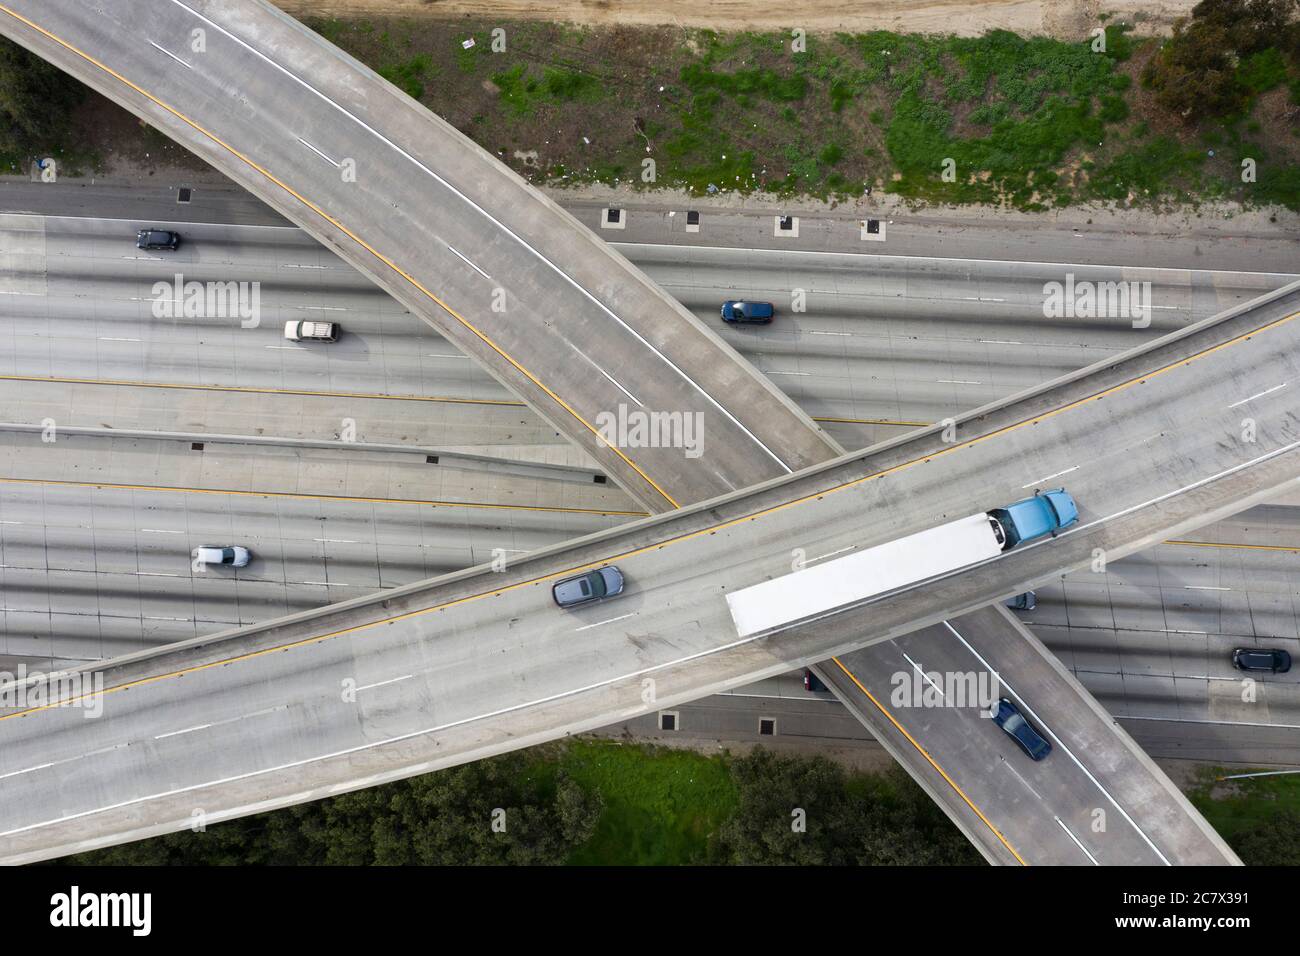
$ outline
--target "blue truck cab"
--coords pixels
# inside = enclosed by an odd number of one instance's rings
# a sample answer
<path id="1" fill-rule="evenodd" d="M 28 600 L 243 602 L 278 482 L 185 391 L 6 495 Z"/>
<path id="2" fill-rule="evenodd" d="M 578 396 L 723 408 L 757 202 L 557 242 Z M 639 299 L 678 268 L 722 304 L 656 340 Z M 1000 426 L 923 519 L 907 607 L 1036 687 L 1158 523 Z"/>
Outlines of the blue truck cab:
<path id="1" fill-rule="evenodd" d="M 1032 497 L 989 512 L 990 516 L 1001 525 L 1006 539 L 1001 550 L 1008 551 L 1021 542 L 1033 540 L 1059 531 L 1075 523 L 1078 519 L 1078 510 L 1075 501 L 1062 487 L 1054 490 L 1039 492 Z"/>

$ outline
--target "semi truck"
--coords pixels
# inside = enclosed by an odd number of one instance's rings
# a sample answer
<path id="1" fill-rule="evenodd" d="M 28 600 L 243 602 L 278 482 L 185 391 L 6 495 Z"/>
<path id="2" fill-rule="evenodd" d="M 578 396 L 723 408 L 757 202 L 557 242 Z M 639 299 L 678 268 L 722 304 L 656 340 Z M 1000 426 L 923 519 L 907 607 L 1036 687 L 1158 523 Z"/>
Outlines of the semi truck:
<path id="1" fill-rule="evenodd" d="M 1078 509 L 1072 497 L 1062 488 L 1043 492 L 1001 508 L 975 514 L 726 594 L 731 616 L 741 638 L 772 631 L 794 623 L 807 620 L 989 560 L 1018 545 L 1059 531 L 1078 521 Z"/>

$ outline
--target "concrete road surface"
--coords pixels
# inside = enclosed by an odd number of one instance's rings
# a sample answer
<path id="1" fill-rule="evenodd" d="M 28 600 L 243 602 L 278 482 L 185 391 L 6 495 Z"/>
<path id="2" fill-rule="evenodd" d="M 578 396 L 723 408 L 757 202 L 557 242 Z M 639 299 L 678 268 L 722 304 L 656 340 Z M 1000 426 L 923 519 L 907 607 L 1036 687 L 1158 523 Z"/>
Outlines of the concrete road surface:
<path id="1" fill-rule="evenodd" d="M 306 229 L 486 367 L 564 434 L 594 449 L 604 470 L 647 507 L 709 497 L 720 484 L 734 490 L 823 461 L 834 449 L 806 416 L 700 323 L 595 236 L 463 135 L 305 27 L 258 0 L 216 3 L 169 0 L 92 9 L 76 3 L 15 0 L 0 6 L 0 30 L 156 126 Z M 647 443 L 632 450 L 621 438 L 629 416 L 701 415 L 712 432 L 703 467 L 683 463 L 679 448 Z M 205 30 L 206 48 L 196 54 L 188 42 L 194 29 Z M 663 491 L 705 482 L 701 493 L 688 496 Z"/>
<path id="2" fill-rule="evenodd" d="M 647 678 L 657 706 L 666 706 L 859 646 L 865 633 L 884 640 L 1092 561 L 1096 552 L 1117 557 L 1296 484 L 1297 409 L 1285 387 L 1261 395 L 1269 386 L 1293 381 L 1300 287 L 1292 287 L 1181 335 L 959 422 L 955 445 L 936 432 L 733 497 L 642 522 L 527 559 L 503 572 L 472 572 L 280 623 L 240 639 L 240 658 L 232 660 L 217 639 L 114 666 L 109 685 L 103 718 L 86 722 L 74 708 L 52 708 L 0 721 L 0 766 L 10 783 L 0 815 L 5 858 L 16 861 L 182 826 L 219 788 L 224 804 L 209 819 L 298 800 L 329 785 L 362 786 L 603 724 L 644 710 Z M 893 538 L 972 509 L 1000 504 L 1065 475 L 1082 508 L 1081 524 L 1057 538 L 1012 551 L 989 563 L 804 626 L 747 641 L 729 640 L 722 591 L 789 571 L 792 543 L 812 558 Z M 547 589 L 558 575 L 611 561 L 625 569 L 630 591 L 617 601 L 574 612 L 546 611 Z M 164 761 L 178 772 L 168 791 L 138 792 L 140 761 Z M 249 691 L 270 680 L 292 706 L 250 709 Z M 160 719 L 179 699 L 199 722 L 164 731 Z M 346 681 L 374 689 L 358 701 L 327 690 Z M 61 795 L 55 803 L 21 799 L 27 789 Z M 1241 408 L 1248 404 L 1254 428 L 1243 437 Z M 233 733 L 257 746 L 224 747 Z M 152 740 L 143 748 L 123 749 L 126 740 Z"/>
<path id="3" fill-rule="evenodd" d="M 401 275 L 422 292 L 430 299 L 436 302 L 446 311 L 458 320 L 475 336 L 482 341 L 501 357 L 507 358 L 508 364 L 525 379 L 557 403 L 563 406 L 566 411 L 589 431 L 594 431 L 590 420 L 593 416 L 585 416 L 570 405 L 563 402 L 555 392 L 540 382 L 536 376 L 520 366 L 517 360 L 509 358 L 508 354 L 484 335 L 480 330 L 469 323 L 459 314 L 432 295 L 422 286 L 418 282 L 414 282 L 408 274 L 394 266 L 390 259 L 384 263 L 392 268 L 394 275 L 383 277 L 391 282 L 396 282 L 396 275 Z M 700 387 L 691 377 L 689 373 L 683 371 L 680 366 L 669 359 L 665 358 L 660 348 L 651 346 L 657 356 L 664 359 L 681 378 L 686 380 L 704 398 L 715 408 L 722 413 L 728 427 L 735 426 L 745 437 L 758 446 L 772 458 L 778 466 L 788 472 L 793 470 L 791 463 L 783 458 L 781 454 L 774 453 L 770 447 L 749 428 L 745 427 L 734 414 L 730 412 L 719 403 L 718 399 L 712 396 L 709 389 Z M 662 484 L 654 480 L 643 468 L 639 467 L 624 453 L 615 448 L 613 449 L 622 462 L 632 469 L 643 482 L 653 487 L 657 493 L 673 505 L 678 503 L 676 499 L 664 490 L 664 485 L 670 484 L 667 472 L 663 472 Z M 788 430 L 786 435 L 780 439 L 782 452 L 793 462 L 795 454 L 794 450 L 802 439 L 802 433 L 791 435 L 790 430 L 798 432 L 797 424 Z M 644 334 L 629 327 L 626 322 L 618 318 L 608 306 L 598 302 L 589 293 L 587 297 L 600 306 L 602 310 L 610 316 L 618 320 L 621 326 L 631 332 L 637 340 L 643 344 L 647 344 Z M 641 500 L 654 500 L 652 495 L 645 491 L 643 484 L 638 483 L 637 478 L 624 473 L 623 478 L 624 485 L 630 488 L 634 494 L 641 492 Z M 232 155 L 221 157 L 228 161 L 233 157 L 247 163 L 246 158 L 219 141 L 209 133 L 203 130 L 190 120 L 189 125 L 201 133 L 207 135 L 213 142 L 228 151 Z M 346 228 L 341 225 L 337 219 L 329 218 L 330 223 L 358 243 L 365 246 L 366 250 L 378 259 L 385 260 L 382 255 L 377 254 L 373 246 L 364 243 L 354 234 L 350 234 Z M 448 250 L 456 256 L 470 265 L 485 279 L 491 281 L 490 276 L 481 266 L 477 265 L 462 252 L 448 245 Z M 598 363 L 598 371 L 622 392 L 639 403 L 627 390 L 607 369 Z M 119 81 L 123 80 L 121 74 L 109 68 L 105 68 L 103 63 L 89 60 L 83 53 L 80 54 L 82 59 L 96 68 L 114 76 Z M 54 40 L 66 50 L 77 54 L 77 48 L 65 40 L 60 40 L 47 31 L 43 31 L 43 40 Z M 803 459 L 799 464 L 815 462 L 820 457 L 824 457 L 825 452 L 813 449 L 806 452 Z M 504 312 L 505 308 L 495 308 L 496 305 L 503 305 L 505 300 L 504 295 L 498 295 L 501 289 L 493 289 L 494 307 L 492 311 L 499 313 Z M 731 394 L 736 394 L 741 398 L 752 397 L 752 389 L 749 396 L 746 395 L 744 387 L 737 388 L 734 380 L 726 384 L 730 386 L 728 390 Z M 722 478 L 724 466 L 720 466 L 715 458 L 709 465 L 713 472 L 713 479 Z M 602 404 L 597 400 L 596 407 L 602 409 L 594 418 L 599 421 L 599 415 L 608 415 L 612 407 L 611 403 L 607 401 Z M 134 93 L 142 94 L 151 99 L 156 107 L 162 105 L 155 97 L 151 97 L 137 86 L 128 82 L 126 85 L 131 87 Z M 391 141 L 384 137 L 363 121 L 360 125 L 366 129 L 367 133 L 375 134 L 389 146 L 394 145 Z M 786 413 L 797 422 L 798 416 L 788 404 L 777 400 L 776 406 L 783 407 Z M 299 142 L 309 147 L 319 155 L 329 158 L 320 149 L 299 136 Z M 687 478 L 679 474 L 674 474 L 674 481 L 670 483 L 674 488 L 678 484 L 687 482 Z M 679 402 L 666 405 L 659 405 L 660 409 L 680 409 L 684 406 Z M 755 480 L 756 474 L 751 462 L 745 482 Z M 574 269 L 566 269 L 567 277 L 575 286 L 580 286 L 581 280 L 573 282 Z M 445 180 L 439 177 L 426 167 L 423 168 L 437 179 L 442 186 L 450 186 Z M 192 70 L 195 65 L 178 59 L 174 54 L 170 54 L 172 58 L 179 61 L 182 65 Z M 274 181 L 275 177 L 269 175 L 264 168 L 254 167 L 261 174 Z M 552 372 L 561 367 L 551 362 L 546 365 L 547 370 Z M 95 48 L 99 49 L 103 47 L 102 38 L 96 37 Z M 292 190 L 287 190 L 292 193 L 295 199 L 301 202 L 303 198 L 300 194 Z M 562 419 L 562 427 L 567 425 L 571 428 L 577 427 L 566 419 Z M 127 96 L 128 105 L 134 105 L 138 108 L 142 107 L 141 103 L 131 103 L 131 97 Z M 194 12 L 189 8 L 177 3 L 188 15 Z M 409 294 L 410 290 L 400 283 L 396 283 L 401 290 Z M 249 43 L 245 42 L 243 46 L 251 52 L 256 52 Z M 687 414 L 698 414 L 702 420 L 704 412 L 693 413 L 691 409 L 687 408 Z M 739 463 L 731 465 L 738 475 L 740 471 Z M 463 193 L 451 187 L 458 197 L 465 198 Z M 239 41 L 234 33 L 227 33 L 231 40 Z M 365 255 L 361 255 L 361 259 L 368 264 L 373 265 Z M 462 330 L 451 327 L 451 332 L 463 334 Z M 776 397 L 775 393 L 768 392 L 764 397 L 771 398 Z M 707 494 L 701 493 L 691 497 L 698 498 L 707 497 Z M 723 368 L 714 368 L 715 375 L 723 372 Z M 579 437 L 586 438 L 587 436 L 579 429 L 577 433 Z M 620 400 L 619 409 L 621 418 L 622 411 L 625 407 Z M 753 376 L 748 382 L 760 381 L 757 376 Z M 174 116 L 179 115 L 175 109 L 171 107 L 170 111 Z M 164 48 L 155 43 L 154 47 L 166 52 Z M 728 439 L 728 448 L 734 443 L 734 439 Z M 238 132 L 239 123 L 235 122 L 234 132 Z M 531 246 L 527 241 L 521 241 L 523 246 Z M 322 95 L 321 99 L 328 103 L 328 97 Z M 271 62 L 267 57 L 262 56 L 262 61 Z M 518 334 L 518 326 L 510 329 Z M 688 331 L 692 330 L 688 322 L 685 327 Z M 427 303 L 420 303 L 416 305 L 417 310 L 420 304 L 428 307 Z M 513 231 L 506 229 L 513 236 L 518 237 Z M 118 90 L 119 95 L 124 95 L 124 90 Z M 284 183 L 277 181 L 277 185 L 283 187 Z M 96 79 L 105 82 L 102 77 L 97 76 Z M 746 409 L 751 409 L 755 407 L 752 403 Z M 608 391 L 601 382 L 601 387 L 604 391 Z M 708 359 L 707 349 L 703 358 Z M 407 159 L 411 158 L 409 154 L 403 154 Z M 513 348 L 511 344 L 507 342 L 507 348 Z M 598 454 L 604 449 L 597 447 Z M 662 459 L 662 455 L 657 456 L 648 456 Z M 484 211 L 479 207 L 475 206 L 479 212 Z M 439 315 L 439 318 L 445 321 L 445 317 Z M 313 211 L 320 212 L 318 206 Z M 682 500 L 692 500 L 689 496 Z M 351 119 L 358 119 L 354 114 Z M 543 254 L 542 261 L 547 261 Z M 492 265 L 491 261 L 487 261 L 490 267 Z M 256 65 L 261 68 L 261 62 Z M 280 72 L 286 72 L 282 67 Z M 548 260 L 547 265 L 553 265 Z M 697 349 L 695 355 L 700 354 Z M 625 444 L 621 440 L 618 444 Z M 590 352 L 590 347 L 585 351 Z M 32 25 L 28 20 L 28 26 Z M 702 331 L 701 328 L 694 331 Z M 743 445 L 745 439 L 741 439 Z M 731 487 L 737 487 L 734 483 Z M 538 399 L 534 398 L 535 404 Z M 213 26 L 218 26 L 214 22 Z M 772 444 L 776 444 L 775 439 Z M 704 367 L 708 367 L 707 363 Z M 811 433 L 815 436 L 815 432 Z"/>
<path id="4" fill-rule="evenodd" d="M 290 435 L 275 407 L 316 408 L 306 420 L 336 433 L 351 396 L 363 440 L 392 441 L 394 431 L 444 419 L 447 438 L 456 416 L 469 416 L 456 441 L 482 428 L 481 442 L 554 436 L 474 362 L 297 230 L 205 225 L 183 226 L 188 243 L 174 255 L 136 253 L 129 240 L 136 223 L 0 216 L 0 244 L 11 266 L 0 308 L 12 331 L 0 388 L 12 382 L 5 404 L 34 401 L 47 380 L 98 392 L 154 385 L 160 420 L 140 427 L 175 428 L 161 402 L 209 389 L 221 400 L 201 407 L 213 419 L 227 403 L 258 402 L 278 435 Z M 1041 383 L 1280 287 L 1293 277 L 1284 274 L 1044 265 L 622 245 L 627 256 L 783 389 L 848 447 L 860 447 Z M 1077 282 L 1150 282 L 1147 319 L 1046 317 L 1044 287 L 1072 275 Z M 186 282 L 256 282 L 259 316 L 255 328 L 233 316 L 155 318 L 156 284 L 170 291 L 178 274 Z M 729 329 L 716 317 L 719 302 L 737 296 L 776 301 L 781 312 L 771 328 Z M 332 346 L 285 342 L 283 323 L 304 317 L 340 322 L 345 335 Z M 790 310 L 797 294 L 804 312 Z M 401 425 L 395 411 L 408 407 Z"/>
<path id="5" fill-rule="evenodd" d="M 594 485 L 587 474 L 502 462 L 485 471 L 481 462 L 444 456 L 432 465 L 424 453 L 353 446 L 299 447 L 200 437 L 201 450 L 188 438 L 165 439 L 61 430 L 46 444 L 41 432 L 0 427 L 0 590 L 3 594 L 1 660 L 41 670 L 119 655 L 352 599 L 616 526 L 630 517 L 626 497 L 611 485 Z M 192 563 L 191 551 L 204 544 L 245 546 L 254 555 L 248 567 L 222 574 Z"/>
<path id="6" fill-rule="evenodd" d="M 847 654 L 823 668 L 851 710 L 871 710 L 888 716 L 889 728 L 879 739 L 890 751 L 921 752 L 924 770 L 918 780 L 990 860 L 1005 863 L 1071 865 L 1216 865 L 1235 859 L 1230 850 L 1173 785 L 1026 629 L 1017 643 L 1003 639 L 1008 614 L 996 605 L 963 616 L 960 620 Z M 1011 699 L 1054 748 L 1042 761 L 1032 761 L 988 716 L 989 707 L 1000 697 Z M 1051 723 L 1041 715 L 1052 710 Z"/>
<path id="7" fill-rule="evenodd" d="M 1024 285 L 1010 300 L 1007 296 L 961 295 L 972 283 L 973 271 L 968 271 L 963 279 L 950 283 L 942 273 L 927 274 L 924 264 L 871 257 L 869 261 L 877 273 L 892 268 L 898 269 L 900 282 L 896 286 L 887 280 L 874 279 L 864 284 L 848 269 L 859 267 L 864 257 L 792 257 L 788 255 L 772 254 L 760 257 L 759 265 L 765 270 L 758 282 L 749 281 L 750 288 L 761 288 L 775 280 L 788 288 L 806 287 L 815 304 L 824 299 L 813 312 L 813 316 L 833 316 L 840 310 L 847 316 L 859 310 L 880 315 L 888 321 L 892 301 L 897 299 L 897 291 L 891 295 L 890 289 L 902 290 L 906 297 L 901 301 L 913 303 L 912 308 L 949 302 L 958 304 L 958 308 L 972 308 L 967 303 L 974 297 L 978 307 L 997 307 L 1011 317 L 1021 311 L 1029 321 L 1041 321 L 1034 311 L 1041 311 L 1041 287 L 1047 276 L 1056 274 L 1051 270 L 990 268 L 996 264 L 970 263 L 970 270 L 981 270 L 983 274 L 972 291 L 981 292 L 992 282 L 1000 283 L 999 291 Z M 44 249 L 46 262 L 61 264 L 75 255 L 79 270 L 66 273 L 74 281 L 86 281 L 78 278 L 103 271 L 93 267 L 103 262 L 108 268 L 100 282 L 108 281 L 110 293 L 115 287 L 112 282 L 115 273 L 121 276 L 121 267 L 114 262 L 123 258 L 115 252 L 120 240 L 109 226 L 102 237 L 94 233 L 75 232 L 70 235 L 55 230 L 53 252 L 47 240 Z M 1164 316 L 1186 312 L 1209 311 L 1223 299 L 1225 285 L 1217 281 L 1214 286 L 1201 286 L 1194 276 L 1179 274 L 1175 276 L 1157 275 L 1161 290 L 1162 303 L 1154 306 L 1155 310 L 1168 310 L 1163 314 L 1157 311 L 1154 317 L 1155 332 L 1168 325 Z M 709 275 L 709 270 L 724 278 L 720 280 L 704 278 L 720 286 L 730 276 L 740 275 L 744 261 L 738 257 L 710 251 L 703 261 L 693 263 L 690 268 L 675 272 L 665 271 L 662 277 L 679 296 L 687 297 L 694 293 L 699 277 Z M 220 246 L 200 242 L 196 256 L 194 244 L 189 245 L 189 261 L 175 266 L 185 270 L 187 278 L 222 277 L 230 275 Z M 167 352 L 155 348 L 166 344 L 167 329 L 156 330 L 147 317 L 135 327 L 124 327 L 122 336 L 94 336 L 94 341 L 111 341 L 110 354 L 118 342 L 150 341 L 148 355 L 154 363 L 166 360 Z M 785 340 L 798 344 L 803 338 L 810 342 L 811 355 L 816 355 L 817 336 L 846 336 L 851 335 L 820 327 L 807 328 L 802 325 L 802 314 L 797 314 L 775 335 L 775 343 Z M 290 250 L 289 259 L 280 261 L 280 267 L 298 271 L 308 267 L 327 271 L 327 265 L 319 262 L 310 255 L 310 250 Z M 281 315 L 277 315 L 268 331 L 242 330 L 231 337 L 232 342 L 254 343 L 258 337 L 265 340 L 268 332 L 279 342 L 278 327 Z M 393 352 L 395 359 L 411 350 L 401 348 L 402 328 L 399 324 L 388 330 L 388 340 L 397 335 Z M 650 260 L 672 266 L 674 262 L 670 255 L 665 261 L 664 252 L 678 254 L 678 250 L 651 249 L 645 253 Z M 48 295 L 50 281 L 65 281 L 63 269 L 51 269 L 47 266 L 43 271 L 44 287 Z M 352 313 L 359 307 L 354 294 L 353 301 L 335 299 L 338 304 L 327 307 L 332 311 Z M 927 331 L 926 322 L 911 315 L 909 327 L 916 327 L 923 342 Z M 71 341 L 89 340 L 82 330 L 74 328 L 60 338 Z M 1123 340 L 1127 325 L 1117 324 L 1109 329 L 1117 343 Z M 995 334 L 997 329 L 990 318 L 979 324 L 985 335 Z M 274 308 L 300 310 L 306 306 L 276 302 L 268 296 Z M 873 359 L 869 344 L 856 359 L 866 365 Z M 346 372 L 349 355 L 327 349 L 324 358 L 339 355 Z M 1275 285 L 1277 277 L 1262 276 L 1252 281 Z M 787 276 L 790 271 L 810 276 L 811 282 Z M 1031 374 L 1043 375 L 1041 364 L 1037 362 L 1030 366 Z M 105 317 L 101 307 L 97 315 L 88 316 L 98 324 Z M 1098 279 L 1105 276 L 1105 272 L 1093 269 L 1093 273 L 1082 272 L 1082 278 L 1094 273 Z M 245 371 L 257 368 L 255 363 L 241 362 L 240 367 Z M 139 295 L 122 299 L 139 304 L 145 296 Z M 906 351 L 890 339 L 886 339 L 890 348 L 897 351 Z M 1105 333 L 1094 332 L 1090 338 L 1105 341 Z M 837 350 L 843 359 L 854 358 L 841 347 Z M 334 286 L 347 294 L 346 284 L 335 281 Z M 280 346 L 261 344 L 260 350 L 285 348 Z M 388 362 L 378 369 L 383 374 L 390 374 Z M 27 233 L 36 232 L 28 223 L 16 223 L 17 227 L 28 226 Z M 58 307 L 55 315 L 67 314 L 67 307 Z M 821 375 L 819 380 L 834 381 L 834 376 Z M 934 291 L 930 294 L 922 291 L 928 283 Z M 1079 357 L 1073 356 L 1069 361 L 1071 365 L 1079 363 Z M 829 276 L 834 284 L 828 287 L 823 276 Z M 50 237 L 47 230 L 40 233 L 45 241 Z M 764 336 L 760 341 L 772 342 L 774 337 Z M 986 341 L 981 341 L 982 351 L 988 351 Z M 321 302 L 317 296 L 303 301 Z M 727 293 L 723 290 L 713 293 L 715 297 Z M 846 380 L 852 378 L 852 370 L 847 370 Z M 255 351 L 250 353 L 254 360 L 260 356 Z M 742 334 L 741 340 L 755 340 Z M 1048 347 L 1041 342 L 1036 348 Z M 1188 283 L 1185 294 L 1182 283 Z M 454 358 L 448 354 L 439 358 Z M 138 284 L 142 279 L 133 277 Z M 79 239 L 75 246 L 71 240 Z M 465 380 L 472 384 L 472 377 Z"/>

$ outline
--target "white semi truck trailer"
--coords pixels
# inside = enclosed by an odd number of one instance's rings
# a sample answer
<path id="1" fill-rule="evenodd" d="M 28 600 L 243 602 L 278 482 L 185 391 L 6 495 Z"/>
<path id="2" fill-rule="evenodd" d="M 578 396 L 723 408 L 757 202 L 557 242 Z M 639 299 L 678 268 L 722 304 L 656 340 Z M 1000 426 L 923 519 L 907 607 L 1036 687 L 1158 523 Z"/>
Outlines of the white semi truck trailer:
<path id="1" fill-rule="evenodd" d="M 725 595 L 738 635 L 746 637 L 807 621 L 887 593 L 908 587 L 993 558 L 1022 542 L 1054 533 L 1074 523 L 1079 518 L 1075 501 L 1061 488 L 987 512 L 982 512 L 829 561 L 786 574 Z"/>

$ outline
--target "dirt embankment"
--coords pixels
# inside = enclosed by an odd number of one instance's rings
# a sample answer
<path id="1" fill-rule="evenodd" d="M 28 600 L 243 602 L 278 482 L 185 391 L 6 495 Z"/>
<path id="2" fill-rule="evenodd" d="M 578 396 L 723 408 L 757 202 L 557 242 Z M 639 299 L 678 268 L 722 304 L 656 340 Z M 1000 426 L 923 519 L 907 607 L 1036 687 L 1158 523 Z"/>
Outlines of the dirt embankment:
<path id="1" fill-rule="evenodd" d="M 1073 40 L 1086 35 L 1102 12 L 1111 14 L 1111 21 L 1135 23 L 1137 35 L 1167 33 L 1176 18 L 1189 15 L 1196 0 L 1119 0 L 1114 5 L 1098 0 L 271 0 L 294 17 L 317 16 L 357 17 L 394 16 L 448 19 L 463 16 L 561 21 L 593 25 L 675 26 L 729 30 L 749 29 L 766 30 L 793 28 L 858 32 L 885 29 L 899 32 L 977 35 L 996 28 Z"/>

